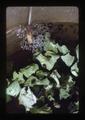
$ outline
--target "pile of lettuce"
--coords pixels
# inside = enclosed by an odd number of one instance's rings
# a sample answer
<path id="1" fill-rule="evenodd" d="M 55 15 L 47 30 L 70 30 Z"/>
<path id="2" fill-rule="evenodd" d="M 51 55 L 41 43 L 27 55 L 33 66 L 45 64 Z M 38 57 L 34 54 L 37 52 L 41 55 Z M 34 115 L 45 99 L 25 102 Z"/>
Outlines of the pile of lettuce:
<path id="1" fill-rule="evenodd" d="M 18 72 L 14 71 L 12 77 L 8 82 L 6 90 L 7 102 L 9 102 L 11 101 L 13 97 L 18 99 L 19 103 L 20 104 L 24 106 L 26 110 L 26 112 L 35 113 L 47 114 L 52 113 L 56 110 L 62 109 L 62 104 L 61 106 L 62 100 L 71 99 L 72 99 L 73 92 L 74 93 L 79 94 L 79 91 L 74 89 L 76 85 L 76 81 L 79 76 L 79 67 L 78 69 L 79 61 L 79 45 L 76 46 L 75 51 L 75 55 L 72 55 L 70 50 L 64 45 L 60 45 L 57 43 L 51 41 L 49 35 L 49 33 L 46 33 L 44 41 L 44 51 L 42 52 L 41 53 L 38 49 L 33 55 L 33 59 L 34 63 L 29 65 L 24 68 L 21 68 Z M 78 99 L 69 103 L 68 108 L 68 113 L 78 113 L 79 111 L 79 101 Z"/>

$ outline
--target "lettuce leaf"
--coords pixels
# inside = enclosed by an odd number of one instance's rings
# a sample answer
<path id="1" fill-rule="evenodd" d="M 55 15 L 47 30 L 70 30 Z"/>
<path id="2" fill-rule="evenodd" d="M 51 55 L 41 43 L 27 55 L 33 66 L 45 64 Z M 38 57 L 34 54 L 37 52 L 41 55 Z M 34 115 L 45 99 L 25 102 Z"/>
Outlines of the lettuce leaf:
<path id="1" fill-rule="evenodd" d="M 71 66 L 74 61 L 75 57 L 70 55 L 69 53 L 65 54 L 67 55 L 61 56 L 61 58 L 65 64 L 69 67 Z"/>
<path id="2" fill-rule="evenodd" d="M 6 94 L 12 96 L 16 97 L 19 93 L 21 89 L 20 85 L 19 85 L 18 81 L 14 81 L 14 82 L 10 84 L 6 90 Z"/>
<path id="3" fill-rule="evenodd" d="M 76 78 L 78 76 L 79 70 L 78 65 L 77 67 L 77 62 L 75 63 L 74 64 L 71 68 L 71 72 Z"/>
<path id="4" fill-rule="evenodd" d="M 40 70 L 36 71 L 36 76 L 40 79 L 42 79 L 48 75 L 48 73 L 46 72 L 41 71 L 43 70 Z"/>
<path id="5" fill-rule="evenodd" d="M 37 85 L 41 85 L 48 86 L 50 83 L 48 79 L 49 78 L 45 78 L 45 79 L 37 81 L 36 84 Z"/>
<path id="6" fill-rule="evenodd" d="M 60 46 L 58 43 L 56 44 L 58 51 L 59 49 L 59 52 L 63 54 L 63 55 L 69 53 L 71 51 L 64 45 Z"/>
<path id="7" fill-rule="evenodd" d="M 50 36 L 49 38 L 50 35 L 47 31 L 45 35 L 44 46 L 44 50 L 47 51 L 53 51 L 54 53 L 58 53 L 58 50 L 56 44 L 52 44 L 54 43 L 50 41 Z"/>
<path id="8" fill-rule="evenodd" d="M 29 112 L 30 108 L 32 108 L 33 105 L 36 104 L 37 100 L 36 96 L 35 96 L 29 87 L 28 88 L 26 92 L 25 87 L 21 89 L 20 94 L 18 100 L 19 100 L 19 104 L 23 105 L 25 108 L 27 112 L 28 110 Z"/>
<path id="9" fill-rule="evenodd" d="M 24 76 L 28 78 L 30 76 L 36 72 L 39 68 L 37 64 L 33 64 L 26 67 L 27 68 L 20 69 L 21 73 L 23 73 Z"/>
<path id="10" fill-rule="evenodd" d="M 37 77 L 36 77 L 32 75 L 26 80 L 25 84 L 24 82 L 25 86 L 28 86 L 33 87 L 36 83 L 38 81 Z"/>
<path id="11" fill-rule="evenodd" d="M 29 86 L 33 87 L 35 85 L 42 85 L 46 86 L 49 85 L 50 82 L 49 82 L 48 78 L 47 78 L 40 80 L 37 78 L 33 76 L 30 76 L 25 83 L 25 86 Z"/>
<path id="12" fill-rule="evenodd" d="M 35 107 L 30 110 L 31 113 L 35 114 L 39 113 L 37 114 L 47 114 L 52 113 L 52 111 L 51 107 L 49 107 L 46 105 L 45 105 L 41 107 Z"/>
<path id="13" fill-rule="evenodd" d="M 59 88 L 60 88 L 60 84 L 59 79 L 56 73 L 55 75 L 55 72 L 52 72 L 50 76 L 50 77 L 54 79 L 56 83 L 56 87 Z"/>
<path id="14" fill-rule="evenodd" d="M 76 56 L 79 62 L 79 45 L 77 45 L 76 50 Z"/>
<path id="15" fill-rule="evenodd" d="M 60 91 L 60 95 L 59 93 L 60 97 L 60 101 L 62 99 L 67 99 L 70 95 L 68 91 L 68 90 L 61 88 Z"/>
<path id="16" fill-rule="evenodd" d="M 21 72 L 17 73 L 15 70 L 13 73 L 13 80 L 12 78 L 13 81 L 17 80 L 19 83 L 24 83 L 25 81 L 22 73 Z"/>
<path id="17" fill-rule="evenodd" d="M 45 64 L 46 68 L 46 69 L 51 70 L 52 69 L 54 65 L 57 61 L 59 58 L 59 56 L 57 55 L 52 55 L 51 58 L 48 58 L 44 56 L 41 54 L 36 57 L 36 58 L 40 63 L 43 68 Z"/>

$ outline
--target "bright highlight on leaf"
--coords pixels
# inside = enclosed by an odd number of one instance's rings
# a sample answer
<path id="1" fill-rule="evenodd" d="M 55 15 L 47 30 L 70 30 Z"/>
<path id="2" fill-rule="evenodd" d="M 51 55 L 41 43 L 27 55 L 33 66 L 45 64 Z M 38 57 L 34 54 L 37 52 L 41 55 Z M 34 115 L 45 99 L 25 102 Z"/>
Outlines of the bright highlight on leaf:
<path id="1" fill-rule="evenodd" d="M 37 98 L 36 97 L 33 93 L 29 87 L 28 88 L 26 92 L 25 88 L 26 87 L 22 88 L 19 96 L 19 104 L 24 105 L 27 112 L 28 110 L 29 112 L 30 108 L 32 108 L 33 105 L 37 102 Z"/>

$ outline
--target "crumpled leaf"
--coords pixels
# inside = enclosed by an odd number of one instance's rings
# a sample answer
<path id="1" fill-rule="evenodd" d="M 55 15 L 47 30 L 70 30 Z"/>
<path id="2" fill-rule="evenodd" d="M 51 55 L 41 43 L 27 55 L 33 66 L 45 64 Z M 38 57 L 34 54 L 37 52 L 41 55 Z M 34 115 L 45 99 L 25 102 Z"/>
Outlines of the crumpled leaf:
<path id="1" fill-rule="evenodd" d="M 25 81 L 23 77 L 23 74 L 20 72 L 18 73 L 14 71 L 13 76 L 13 80 L 12 78 L 13 81 L 16 80 L 20 83 L 24 83 Z"/>
<path id="2" fill-rule="evenodd" d="M 47 31 L 46 33 L 44 43 L 44 50 L 47 51 L 53 51 L 54 53 L 58 53 L 57 47 L 56 44 L 52 44 L 54 43 L 50 41 L 50 35 Z"/>
<path id="3" fill-rule="evenodd" d="M 40 79 L 42 79 L 48 75 L 48 73 L 46 72 L 41 71 L 43 70 L 40 70 L 36 71 L 36 76 Z"/>
<path id="4" fill-rule="evenodd" d="M 61 78 L 61 76 L 58 72 L 57 70 L 53 70 L 55 71 L 51 72 L 57 76 L 57 78 Z"/>
<path id="5" fill-rule="evenodd" d="M 68 83 L 67 84 L 67 88 L 66 88 L 69 92 L 75 83 L 75 80 L 74 82 L 72 76 L 69 76 Z"/>
<path id="6" fill-rule="evenodd" d="M 61 56 L 61 58 L 66 65 L 70 67 L 74 61 L 75 57 L 70 55 L 69 53 L 63 56 Z"/>
<path id="7" fill-rule="evenodd" d="M 34 58 L 41 53 L 38 51 L 36 51 L 33 55 Z"/>
<path id="8" fill-rule="evenodd" d="M 45 86 L 49 85 L 50 82 L 49 82 L 48 78 L 45 78 L 45 79 L 37 81 L 36 84 L 37 85 L 45 85 Z"/>
<path id="9" fill-rule="evenodd" d="M 15 81 L 11 84 L 10 84 L 6 90 L 6 94 L 12 96 L 16 97 L 19 93 L 21 89 L 21 88 L 18 82 L 16 81 Z"/>
<path id="10" fill-rule="evenodd" d="M 48 99 L 51 101 L 55 101 L 55 100 L 52 95 L 48 95 Z"/>
<path id="11" fill-rule="evenodd" d="M 51 43 L 53 42 L 47 41 L 45 42 L 44 43 L 44 50 L 47 51 L 53 51 L 54 53 L 58 53 L 58 50 L 56 44 Z"/>
<path id="12" fill-rule="evenodd" d="M 76 112 L 79 111 L 79 101 L 77 101 L 76 103 L 75 101 L 76 111 Z"/>
<path id="13" fill-rule="evenodd" d="M 65 86 L 60 88 L 60 99 L 67 99 L 70 95 L 70 93 L 69 93 L 75 83 L 75 80 L 74 82 L 72 76 L 69 76 L 68 80 Z"/>
<path id="14" fill-rule="evenodd" d="M 7 86 L 10 85 L 10 80 L 7 78 L 6 77 Z"/>
<path id="15" fill-rule="evenodd" d="M 13 74 L 13 80 L 14 80 L 18 79 L 18 75 L 16 71 L 14 71 Z"/>
<path id="16" fill-rule="evenodd" d="M 55 75 L 55 71 L 53 71 L 50 76 L 50 77 L 54 79 L 57 84 L 56 87 L 59 88 L 60 88 L 60 84 L 59 79 L 57 75 L 56 73 Z"/>
<path id="17" fill-rule="evenodd" d="M 52 113 L 52 111 L 51 107 L 47 107 L 47 105 L 40 107 L 35 107 L 30 110 L 31 113 L 36 114 L 36 113 L 39 114 L 47 114 Z"/>
<path id="18" fill-rule="evenodd" d="M 52 55 L 56 55 L 54 52 L 50 51 L 46 51 L 44 55 L 46 56 L 44 57 L 51 57 Z"/>
<path id="19" fill-rule="evenodd" d="M 46 98 L 47 98 L 51 101 L 55 101 L 54 97 L 53 86 L 52 84 L 52 87 L 48 88 L 50 89 L 46 89 L 45 94 Z"/>
<path id="20" fill-rule="evenodd" d="M 57 43 L 56 45 L 60 53 L 65 54 L 69 53 L 71 51 L 64 45 L 61 46 Z"/>
<path id="21" fill-rule="evenodd" d="M 53 85 L 52 84 L 48 84 L 50 85 L 44 87 L 46 91 L 48 91 L 52 89 Z"/>
<path id="22" fill-rule="evenodd" d="M 37 77 L 33 76 L 31 76 L 26 80 L 25 85 L 26 86 L 34 87 L 32 86 L 36 85 L 37 80 L 38 81 Z"/>
<path id="23" fill-rule="evenodd" d="M 18 99 L 19 99 L 19 104 L 24 105 L 24 106 L 27 112 L 28 110 L 29 112 L 30 108 L 32 108 L 35 103 L 36 105 L 37 100 L 36 96 L 35 96 L 29 87 L 28 88 L 26 92 L 25 88 L 26 87 L 22 88 Z"/>
<path id="24" fill-rule="evenodd" d="M 34 64 L 30 65 L 20 70 L 24 75 L 24 76 L 28 78 L 30 76 L 36 72 L 39 68 L 37 64 Z"/>
<path id="25" fill-rule="evenodd" d="M 61 88 L 60 91 L 60 95 L 59 93 L 60 97 L 60 101 L 62 99 L 67 99 L 70 95 L 68 92 L 68 90 Z"/>
<path id="26" fill-rule="evenodd" d="M 44 67 L 45 64 L 46 68 L 46 69 L 51 70 L 56 62 L 59 58 L 59 56 L 57 55 L 52 55 L 50 59 L 49 57 L 49 59 L 41 54 L 37 56 L 36 59 L 40 62 L 42 67 Z"/>
<path id="27" fill-rule="evenodd" d="M 68 107 L 68 109 L 70 112 L 71 113 L 75 114 L 79 112 L 79 101 L 75 102 L 71 102 Z"/>
<path id="28" fill-rule="evenodd" d="M 30 76 L 26 82 L 25 81 L 25 86 L 29 86 L 33 87 L 35 85 L 45 85 L 45 86 L 49 85 L 50 82 L 49 82 L 48 78 L 47 78 L 40 80 L 33 76 Z"/>
<path id="29" fill-rule="evenodd" d="M 53 104 L 55 108 L 59 109 L 61 107 L 59 103 L 55 102 L 53 103 L 55 104 Z"/>
<path id="30" fill-rule="evenodd" d="M 76 48 L 76 56 L 79 62 L 79 43 Z"/>
<path id="31" fill-rule="evenodd" d="M 77 62 L 75 63 L 74 64 L 71 68 L 71 72 L 76 78 L 78 76 L 79 70 L 78 65 L 77 67 Z"/>

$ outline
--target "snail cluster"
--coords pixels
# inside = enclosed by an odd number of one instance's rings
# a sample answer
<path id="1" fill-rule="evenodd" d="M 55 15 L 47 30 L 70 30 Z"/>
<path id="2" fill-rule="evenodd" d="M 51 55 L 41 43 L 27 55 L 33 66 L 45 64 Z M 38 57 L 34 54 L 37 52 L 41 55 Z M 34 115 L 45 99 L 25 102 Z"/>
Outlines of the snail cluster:
<path id="1" fill-rule="evenodd" d="M 45 33 L 47 32 L 51 32 L 50 29 L 51 31 L 50 27 L 53 25 L 49 24 L 45 24 L 44 23 L 40 24 L 32 24 L 31 27 L 31 32 L 30 33 L 32 34 L 29 34 L 28 28 L 24 26 L 21 26 L 21 24 L 17 30 L 16 29 L 16 34 L 19 39 L 21 39 L 20 45 L 23 50 L 27 50 L 32 52 L 32 53 L 36 52 L 36 49 L 39 49 L 41 52 L 43 50 L 44 42 Z"/>

